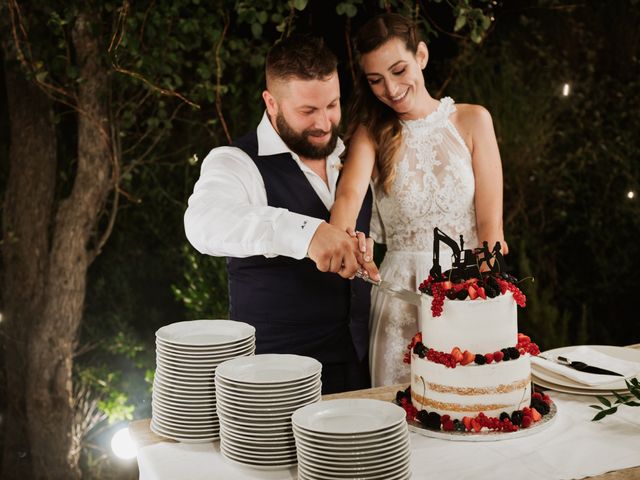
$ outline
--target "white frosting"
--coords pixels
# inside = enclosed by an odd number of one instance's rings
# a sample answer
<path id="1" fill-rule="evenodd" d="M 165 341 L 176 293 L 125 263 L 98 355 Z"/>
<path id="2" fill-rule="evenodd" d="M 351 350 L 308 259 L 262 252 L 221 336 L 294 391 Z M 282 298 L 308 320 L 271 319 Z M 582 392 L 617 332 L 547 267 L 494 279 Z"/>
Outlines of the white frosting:
<path id="1" fill-rule="evenodd" d="M 470 364 L 465 366 L 458 365 L 454 369 L 419 357 L 412 353 L 411 366 L 412 375 L 411 386 L 414 406 L 419 410 L 435 411 L 441 415 L 447 414 L 453 419 L 461 419 L 465 416 L 474 417 L 481 412 L 490 417 L 497 417 L 504 411 L 510 414 L 513 410 L 518 410 L 530 404 L 531 389 L 530 376 L 530 359 L 528 354 L 519 357 L 518 359 L 483 365 Z M 426 401 L 426 405 L 419 402 Z M 446 391 L 451 389 L 456 391 Z"/>
<path id="2" fill-rule="evenodd" d="M 424 296 L 420 323 L 423 345 L 448 354 L 454 347 L 480 354 L 492 353 L 503 348 L 516 346 L 517 340 L 517 306 L 510 291 L 491 299 L 461 300 L 453 300 L 445 299 L 441 316 L 433 318 L 430 310 L 432 297 Z"/>

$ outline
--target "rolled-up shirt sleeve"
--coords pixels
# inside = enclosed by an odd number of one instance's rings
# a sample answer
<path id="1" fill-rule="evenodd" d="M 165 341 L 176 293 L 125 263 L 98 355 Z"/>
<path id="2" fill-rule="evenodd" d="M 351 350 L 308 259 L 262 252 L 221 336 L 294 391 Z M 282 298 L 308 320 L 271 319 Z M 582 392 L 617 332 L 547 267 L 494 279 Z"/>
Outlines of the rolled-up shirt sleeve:
<path id="1" fill-rule="evenodd" d="M 190 243 L 201 253 L 215 256 L 246 257 L 256 255 L 271 257 L 281 255 L 299 259 L 306 255 L 312 238 L 323 219 L 297 214 L 286 209 L 268 206 L 262 178 L 253 161 L 242 151 L 233 147 L 220 147 L 213 150 L 203 161 L 200 177 L 188 202 L 188 207 L 184 216 L 185 233 Z"/>

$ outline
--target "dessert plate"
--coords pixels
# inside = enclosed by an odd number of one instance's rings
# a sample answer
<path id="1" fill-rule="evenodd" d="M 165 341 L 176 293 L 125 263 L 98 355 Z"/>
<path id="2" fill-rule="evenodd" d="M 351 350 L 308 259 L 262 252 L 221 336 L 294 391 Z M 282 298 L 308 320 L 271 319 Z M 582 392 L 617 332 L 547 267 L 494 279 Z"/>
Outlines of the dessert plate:
<path id="1" fill-rule="evenodd" d="M 623 377 L 610 383 L 591 386 L 580 383 L 563 376 L 540 367 L 532 363 L 532 373 L 539 379 L 555 387 L 544 387 L 556 390 L 555 386 L 569 387 L 573 389 L 587 391 L 603 391 L 609 392 L 613 390 L 622 391 L 627 390 Z M 638 362 L 640 365 L 640 349 L 603 345 L 589 345 L 588 347 L 610 356 L 623 360 Z M 546 356 L 553 357 L 566 355 L 572 350 L 576 348 L 574 345 L 567 347 L 562 347 L 542 352 L 541 355 Z M 578 393 L 577 391 L 564 393 Z"/>
<path id="2" fill-rule="evenodd" d="M 560 385 L 540 378 L 536 375 L 532 373 L 532 380 L 534 384 L 545 389 L 556 391 L 561 393 L 565 393 L 575 395 L 598 396 L 614 396 L 613 392 L 621 394 L 629 393 L 627 389 L 605 389 L 605 390 L 586 388 L 572 387 L 564 385 Z"/>
<path id="3" fill-rule="evenodd" d="M 298 410 L 292 415 L 292 423 L 303 430 L 321 433 L 351 435 L 364 433 L 393 428 L 406 417 L 405 411 L 400 407 L 390 402 L 370 399 L 337 399 L 324 401 L 309 405 Z"/>
<path id="4" fill-rule="evenodd" d="M 249 357 L 242 357 L 227 361 L 218 366 L 215 375 L 233 384 L 247 384 L 251 386 L 278 384 L 290 385 L 296 382 L 305 382 L 308 378 L 313 377 L 321 372 L 321 363 L 312 358 L 297 355 L 281 354 L 263 354 Z"/>
<path id="5" fill-rule="evenodd" d="M 228 320 L 195 320 L 174 323 L 161 328 L 156 333 L 156 337 L 163 342 L 172 345 L 194 347 L 201 346 L 205 348 L 210 348 L 213 346 L 222 346 L 233 345 L 255 335 L 255 328 L 245 323 Z"/>

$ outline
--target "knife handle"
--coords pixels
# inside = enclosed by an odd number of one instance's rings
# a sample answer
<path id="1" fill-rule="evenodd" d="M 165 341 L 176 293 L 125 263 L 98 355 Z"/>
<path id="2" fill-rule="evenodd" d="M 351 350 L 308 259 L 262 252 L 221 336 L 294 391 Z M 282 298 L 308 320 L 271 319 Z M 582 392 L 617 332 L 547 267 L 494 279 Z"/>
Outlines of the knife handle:
<path id="1" fill-rule="evenodd" d="M 355 277 L 359 278 L 368 283 L 378 286 L 381 284 L 382 280 L 378 281 L 372 280 L 366 270 L 359 268 L 356 273 Z"/>

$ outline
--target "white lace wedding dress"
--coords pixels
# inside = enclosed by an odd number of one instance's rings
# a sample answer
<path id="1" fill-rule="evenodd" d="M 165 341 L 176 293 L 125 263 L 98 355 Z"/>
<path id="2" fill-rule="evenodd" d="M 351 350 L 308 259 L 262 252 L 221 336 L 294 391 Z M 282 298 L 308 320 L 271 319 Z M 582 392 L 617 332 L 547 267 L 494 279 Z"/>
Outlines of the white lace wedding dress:
<path id="1" fill-rule="evenodd" d="M 465 246 L 472 248 L 478 246 L 474 200 L 475 186 L 470 151 L 449 118 L 455 110 L 453 99 L 446 97 L 441 100 L 438 109 L 422 119 L 403 122 L 403 148 L 391 192 L 387 196 L 376 188 L 371 234 L 377 242 L 386 244 L 387 251 L 379 270 L 384 280 L 414 291 L 429 274 L 433 256 L 433 231 L 436 226 L 458 243 L 460 234 L 464 235 Z M 417 307 L 388 296 L 374 288 L 372 292 L 370 363 L 373 387 L 378 386 L 410 382 L 410 367 L 402 361 L 407 345 L 418 330 L 419 311 Z M 443 271 L 451 266 L 451 251 L 445 244 L 440 245 L 440 264 Z"/>

